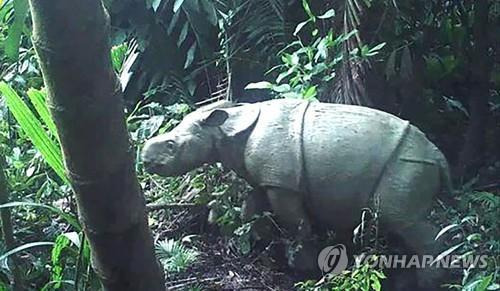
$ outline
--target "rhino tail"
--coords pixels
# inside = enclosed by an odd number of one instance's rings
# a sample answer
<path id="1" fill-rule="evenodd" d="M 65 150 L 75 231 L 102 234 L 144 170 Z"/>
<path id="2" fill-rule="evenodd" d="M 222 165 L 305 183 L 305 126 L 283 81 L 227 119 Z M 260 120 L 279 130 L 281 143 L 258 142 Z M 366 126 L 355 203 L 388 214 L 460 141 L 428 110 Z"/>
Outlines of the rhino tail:
<path id="1" fill-rule="evenodd" d="M 440 174 L 441 194 L 445 194 L 445 193 L 450 196 L 454 193 L 452 180 L 451 178 L 449 165 L 446 158 L 443 153 L 438 150 L 437 152 L 438 154 L 437 161 L 439 166 Z"/>

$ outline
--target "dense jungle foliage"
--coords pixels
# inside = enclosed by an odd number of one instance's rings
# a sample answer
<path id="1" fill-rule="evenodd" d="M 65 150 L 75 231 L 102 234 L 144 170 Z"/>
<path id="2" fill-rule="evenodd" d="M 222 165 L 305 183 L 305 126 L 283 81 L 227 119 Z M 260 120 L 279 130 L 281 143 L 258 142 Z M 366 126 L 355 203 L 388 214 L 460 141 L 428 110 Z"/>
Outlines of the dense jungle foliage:
<path id="1" fill-rule="evenodd" d="M 219 164 L 198 169 L 180 177 L 163 178 L 144 172 L 139 153 L 146 139 L 174 128 L 185 115 L 201 105 L 225 99 L 241 102 L 256 102 L 273 98 L 294 98 L 369 106 L 389 112 L 415 124 L 444 152 L 451 166 L 455 189 L 446 199 L 437 201 L 429 218 L 442 229 L 439 236 L 446 241 L 445 255 L 454 254 L 465 257 L 477 254 L 488 254 L 487 268 L 454 269 L 447 283 L 447 288 L 462 290 L 500 290 L 500 272 L 500 66 L 499 57 L 500 5 L 499 1 L 377 0 L 103 0 L 111 21 L 112 64 L 123 89 L 126 107 L 126 123 L 137 154 L 136 170 L 145 195 L 157 256 L 166 272 L 167 286 L 172 290 L 193 290 L 254 288 L 284 290 L 381 290 L 386 276 L 384 271 L 367 266 L 351 267 L 342 276 L 307 279 L 296 276 L 277 253 L 283 247 L 282 238 L 272 237 L 264 243 L 252 239 L 251 228 L 258 219 L 247 222 L 241 219 L 242 201 L 250 190 L 248 185 Z M 76 202 L 65 170 L 56 127 L 49 112 L 40 68 L 33 46 L 28 0 L 0 0 L 0 207 L 2 227 L 0 246 L 0 290 L 98 290 L 100 284 L 92 269 L 90 249 L 77 217 Z M 363 251 L 379 254 L 385 251 L 374 244 L 363 247 Z"/>

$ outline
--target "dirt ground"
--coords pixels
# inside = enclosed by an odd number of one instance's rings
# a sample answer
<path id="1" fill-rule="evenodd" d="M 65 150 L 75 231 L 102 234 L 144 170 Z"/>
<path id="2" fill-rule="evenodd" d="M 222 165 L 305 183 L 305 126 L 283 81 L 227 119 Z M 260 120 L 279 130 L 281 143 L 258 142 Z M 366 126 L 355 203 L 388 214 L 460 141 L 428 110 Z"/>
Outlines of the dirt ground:
<path id="1" fill-rule="evenodd" d="M 149 214 L 157 220 L 156 227 L 153 227 L 153 233 L 156 239 L 174 238 L 179 239 L 188 235 L 192 237 L 187 246 L 197 250 L 199 255 L 195 263 L 183 272 L 166 274 L 166 290 L 295 290 L 294 283 L 300 281 L 300 277 L 296 276 L 286 265 L 284 258 L 277 257 L 279 245 L 271 244 L 266 247 L 256 247 L 250 254 L 242 255 L 229 238 L 220 234 L 217 228 L 206 224 L 206 209 L 200 208 L 192 208 L 184 209 L 169 210 L 171 215 L 166 215 L 166 210 L 158 210 Z"/>

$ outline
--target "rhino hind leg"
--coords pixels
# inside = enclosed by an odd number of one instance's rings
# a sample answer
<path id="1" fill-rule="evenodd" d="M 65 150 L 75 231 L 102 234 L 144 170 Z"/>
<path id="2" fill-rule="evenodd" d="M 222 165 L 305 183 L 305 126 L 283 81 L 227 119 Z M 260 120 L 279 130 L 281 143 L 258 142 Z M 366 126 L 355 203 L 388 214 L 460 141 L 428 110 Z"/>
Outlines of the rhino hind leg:
<path id="1" fill-rule="evenodd" d="M 430 266 L 432 259 L 430 258 L 435 258 L 440 252 L 440 245 L 434 240 L 435 236 L 438 232 L 438 228 L 427 222 L 420 222 L 402 229 L 398 229 L 397 231 L 404 244 L 409 250 L 411 255 L 415 254 L 419 256 L 418 259 L 420 263 L 426 263 L 427 265 L 423 268 L 416 270 L 412 269 L 415 273 L 418 287 L 422 290 L 439 290 L 439 286 L 445 277 L 444 270 Z M 425 259 L 427 255 L 429 259 Z"/>
<path id="2" fill-rule="evenodd" d="M 375 200 L 378 204 L 379 218 L 381 232 L 397 238 L 403 245 L 388 245 L 392 248 L 403 247 L 406 255 L 417 255 L 419 260 L 422 260 L 424 255 L 437 256 L 439 252 L 437 243 L 434 239 L 438 229 L 429 223 L 426 218 L 433 203 L 433 198 L 440 192 L 440 167 L 438 163 L 434 164 L 427 161 L 420 162 L 414 159 L 397 158 L 389 164 L 386 171 L 382 177 L 375 193 Z M 431 290 L 439 285 L 440 273 L 429 267 L 415 270 L 417 284 L 424 290 Z M 407 151 L 407 154 L 421 154 L 425 157 L 424 153 Z M 416 151 L 415 146 L 409 148 Z"/>

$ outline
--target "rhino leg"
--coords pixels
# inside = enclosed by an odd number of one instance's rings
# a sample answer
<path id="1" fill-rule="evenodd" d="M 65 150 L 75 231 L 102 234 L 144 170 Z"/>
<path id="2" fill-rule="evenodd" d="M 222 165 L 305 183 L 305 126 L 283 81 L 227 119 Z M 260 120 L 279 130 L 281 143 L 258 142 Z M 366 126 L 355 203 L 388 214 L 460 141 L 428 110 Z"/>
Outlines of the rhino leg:
<path id="1" fill-rule="evenodd" d="M 266 211 L 271 211 L 269 204 L 268 199 L 264 190 L 260 188 L 254 188 L 248 193 L 246 198 L 243 203 L 242 208 L 241 217 L 243 221 L 247 222 L 251 220 L 256 216 L 260 216 Z"/>
<path id="2" fill-rule="evenodd" d="M 292 235 L 296 240 L 298 248 L 291 245 L 287 246 L 289 250 L 287 254 L 288 258 L 288 264 L 293 268 L 300 271 L 310 272 L 317 268 L 317 260 L 318 250 L 311 239 L 312 235 L 311 222 L 305 208 L 302 193 L 274 187 L 267 189 L 267 195 L 272 209 L 278 220 Z"/>
<path id="3" fill-rule="evenodd" d="M 439 254 L 440 246 L 435 240 L 435 236 L 438 232 L 438 228 L 426 222 L 421 222 L 405 228 L 397 229 L 398 236 L 401 238 L 405 246 L 409 249 L 410 255 L 415 254 L 419 256 L 418 258 L 420 262 L 426 261 L 425 256 L 431 256 L 434 258 Z M 438 268 L 429 266 L 431 260 L 430 257 L 425 268 L 417 269 L 415 273 L 418 287 L 422 290 L 438 290 L 440 284 L 445 275 L 443 270 Z"/>
<path id="4" fill-rule="evenodd" d="M 253 221 L 252 226 L 252 234 L 253 238 L 257 241 L 264 241 L 264 242 L 272 240 L 274 232 L 276 234 L 276 230 L 272 222 L 268 218 L 263 216 L 265 212 L 271 212 L 271 209 L 265 190 L 261 188 L 253 188 L 248 194 L 246 198 L 243 203 L 242 207 L 241 218 L 245 222 Z"/>
<path id="5" fill-rule="evenodd" d="M 418 260 L 423 260 L 424 255 L 438 256 L 439 246 L 434 238 L 438 230 L 426 221 L 426 217 L 429 212 L 433 199 L 440 189 L 440 172 L 439 165 L 434 165 L 430 163 L 422 163 L 398 158 L 389 164 L 375 192 L 375 198 L 379 206 L 379 223 L 382 233 L 386 233 L 390 237 L 396 237 L 398 241 L 403 243 L 408 255 L 419 255 Z M 437 286 L 439 279 L 443 273 L 428 267 L 423 269 L 418 269 L 415 273 L 417 284 L 428 290 Z"/>
<path id="6" fill-rule="evenodd" d="M 266 189 L 268 199 L 272 209 L 279 221 L 291 234 L 300 238 L 307 238 L 311 236 L 311 223 L 304 206 L 303 197 L 302 193 L 273 187 Z"/>

